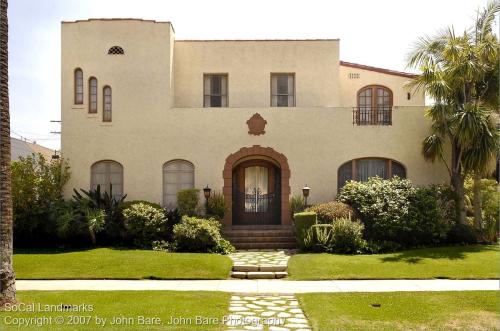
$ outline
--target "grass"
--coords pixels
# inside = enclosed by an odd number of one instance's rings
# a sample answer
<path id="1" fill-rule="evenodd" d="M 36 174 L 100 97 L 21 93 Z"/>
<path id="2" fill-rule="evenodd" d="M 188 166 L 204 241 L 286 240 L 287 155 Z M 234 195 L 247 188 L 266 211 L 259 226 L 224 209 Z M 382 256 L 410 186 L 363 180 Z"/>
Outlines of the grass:
<path id="1" fill-rule="evenodd" d="M 315 293 L 298 295 L 304 311 L 315 330 L 347 330 L 351 331 L 358 330 L 458 330 L 499 330 L 499 308 L 500 300 L 497 291 L 478 291 L 476 292 L 402 292 L 380 293 L 349 293 L 323 294 Z M 380 307 L 373 307 L 372 304 L 380 304 Z"/>
<path id="2" fill-rule="evenodd" d="M 228 314 L 230 294 L 219 292 L 185 292 L 163 291 L 80 291 L 20 291 L 18 295 L 19 306 L 28 307 L 32 302 L 36 308 L 37 312 L 16 312 L 0 311 L 0 330 L 6 330 L 165 330 L 220 330 L 224 316 Z M 49 312 L 39 311 L 38 307 L 44 308 L 46 304 L 57 307 L 62 305 L 83 305 L 92 306 L 93 312 Z M 37 318 L 43 325 L 39 326 L 35 325 L 19 327 L 11 324 L 16 318 Z M 141 320 L 140 316 L 155 318 L 160 325 L 140 324 Z M 128 323 L 120 325 L 110 323 L 114 317 Z M 172 321 L 171 317 L 184 318 L 183 323 Z M 56 322 L 56 318 L 62 315 L 64 319 L 62 324 Z M 209 324 L 201 324 L 204 318 L 212 318 Z M 42 321 L 41 317 L 52 317 L 52 321 Z M 97 322 L 106 319 L 105 326 Z M 71 326 L 71 322 L 77 323 Z M 70 316 L 79 316 L 76 318 Z"/>
<path id="3" fill-rule="evenodd" d="M 352 279 L 420 279 L 439 278 L 462 279 L 490 279 L 499 278 L 499 271 L 500 252 L 498 246 L 488 245 L 475 245 L 473 246 L 461 246 L 432 248 L 411 250 L 388 254 L 362 255 L 314 254 L 299 254 L 292 256 L 289 261 L 288 270 L 291 279 L 298 280 Z"/>
<path id="4" fill-rule="evenodd" d="M 149 279 L 225 279 L 229 276 L 232 263 L 229 257 L 215 254 L 189 253 L 170 253 L 148 250 L 99 248 L 86 250 L 64 250 L 50 249 L 24 250 L 16 249 L 14 256 L 14 268 L 16 272 L 17 279 Z"/>

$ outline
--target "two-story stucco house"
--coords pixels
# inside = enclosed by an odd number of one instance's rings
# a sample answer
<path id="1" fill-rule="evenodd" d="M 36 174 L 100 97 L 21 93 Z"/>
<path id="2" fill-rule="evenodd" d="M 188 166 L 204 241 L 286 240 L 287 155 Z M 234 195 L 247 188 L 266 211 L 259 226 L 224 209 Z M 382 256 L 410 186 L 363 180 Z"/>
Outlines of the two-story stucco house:
<path id="1" fill-rule="evenodd" d="M 66 188 L 68 198 L 73 188 L 88 188 L 112 183 L 116 195 L 128 194 L 128 199 L 143 199 L 172 207 L 176 205 L 176 192 L 180 189 L 209 187 L 222 192 L 230 208 L 224 220 L 225 225 L 274 225 L 285 227 L 291 224 L 289 201 L 291 195 L 301 194 L 302 187 L 307 184 L 311 188 L 309 203 L 333 200 L 339 188 L 349 179 L 363 180 L 376 175 L 386 178 L 396 175 L 410 179 L 417 185 L 446 181 L 446 170 L 439 164 L 426 163 L 421 154 L 421 142 L 429 131 L 429 123 L 424 117 L 424 95 L 411 93 L 405 86 L 412 74 L 339 61 L 339 40 L 176 40 L 171 23 L 129 19 L 93 19 L 62 23 L 62 155 L 70 161 L 72 176 Z"/>

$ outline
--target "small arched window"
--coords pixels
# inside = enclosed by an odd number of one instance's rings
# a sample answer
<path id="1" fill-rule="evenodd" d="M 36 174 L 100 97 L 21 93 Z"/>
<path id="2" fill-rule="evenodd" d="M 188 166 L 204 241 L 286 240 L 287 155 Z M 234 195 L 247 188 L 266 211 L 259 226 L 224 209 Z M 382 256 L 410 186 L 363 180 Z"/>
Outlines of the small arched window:
<path id="1" fill-rule="evenodd" d="M 371 86 L 366 86 L 359 91 L 357 97 L 357 106 L 355 114 L 355 124 L 360 125 L 392 125 L 392 110 L 393 102 L 392 91 L 384 86 L 373 85 Z"/>
<path id="2" fill-rule="evenodd" d="M 123 55 L 124 53 L 124 51 L 122 47 L 118 46 L 111 46 L 113 47 L 109 48 L 108 53 L 110 55 Z"/>
<path id="3" fill-rule="evenodd" d="M 100 185 L 100 189 L 102 193 L 107 192 L 109 193 L 110 185 L 111 184 L 113 198 L 114 197 L 117 199 L 121 199 L 123 195 L 123 166 L 119 163 L 115 161 L 109 160 L 95 162 L 91 167 L 91 189 L 95 190 L 97 187 L 97 185 Z"/>
<path id="4" fill-rule="evenodd" d="M 91 113 L 97 113 L 97 94 L 98 89 L 97 80 L 94 76 L 89 79 L 89 108 L 88 112 Z"/>
<path id="5" fill-rule="evenodd" d="M 351 180 L 362 181 L 366 181 L 371 177 L 375 177 L 377 176 L 381 178 L 386 179 L 396 176 L 402 178 L 406 178 L 406 169 L 401 163 L 394 160 L 382 158 L 362 158 L 349 161 L 343 164 L 338 171 L 338 187 L 339 189 L 344 186 L 347 181 Z"/>
<path id="6" fill-rule="evenodd" d="M 177 192 L 186 189 L 194 188 L 194 166 L 191 162 L 183 160 L 174 160 L 166 162 L 163 166 L 163 205 L 167 208 L 177 208 Z"/>
<path id="7" fill-rule="evenodd" d="M 111 122 L 112 120 L 112 90 L 110 86 L 104 86 L 103 91 L 103 121 L 106 122 Z"/>
<path id="8" fill-rule="evenodd" d="M 74 70 L 74 104 L 83 104 L 83 93 L 84 95 L 83 88 L 83 73 L 82 69 L 78 68 Z"/>

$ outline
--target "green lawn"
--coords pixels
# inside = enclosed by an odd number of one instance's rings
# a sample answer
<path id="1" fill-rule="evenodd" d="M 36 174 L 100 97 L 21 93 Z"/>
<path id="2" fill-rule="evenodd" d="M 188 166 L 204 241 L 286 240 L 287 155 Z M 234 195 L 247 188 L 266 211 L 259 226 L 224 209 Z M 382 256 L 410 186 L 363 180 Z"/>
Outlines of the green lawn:
<path id="1" fill-rule="evenodd" d="M 224 279 L 229 277 L 232 264 L 229 257 L 215 254 L 187 253 L 170 253 L 148 250 L 137 250 L 102 248 L 84 250 L 58 250 L 54 249 L 36 250 L 26 250 L 16 249 L 14 256 L 14 268 L 18 279 L 142 279 L 146 278 L 169 279 Z"/>
<path id="2" fill-rule="evenodd" d="M 463 246 L 445 247 L 411 250 L 388 254 L 360 255 L 316 254 L 298 254 L 290 257 L 288 270 L 291 279 L 300 280 L 349 279 L 413 279 L 440 278 L 463 279 L 488 279 L 499 278 L 499 269 L 500 254 L 498 246 L 486 246 L 477 245 L 473 246 Z"/>
<path id="3" fill-rule="evenodd" d="M 18 295 L 19 306 L 29 307 L 33 303 L 37 311 L 31 312 L 0 311 L 0 330 L 7 330 L 169 330 L 220 330 L 223 320 L 223 316 L 227 315 L 230 298 L 230 294 L 219 292 L 190 292 L 156 291 L 55 291 L 48 292 L 41 291 L 20 291 Z M 92 306 L 93 311 L 81 312 L 42 312 L 38 307 L 45 308 L 47 304 L 57 308 L 62 304 L 74 306 L 83 305 Z M 12 324 L 18 322 L 20 318 L 27 319 L 31 318 L 32 323 L 38 320 L 41 326 L 34 325 L 19 327 Z M 123 321 L 121 325 L 112 323 L 113 317 L 118 321 Z M 146 317 L 155 324 L 143 324 L 148 320 L 140 316 Z M 57 317 L 63 316 L 62 323 Z M 205 321 L 211 322 L 207 324 L 201 324 Z M 172 321 L 172 317 L 180 319 Z M 102 327 L 104 319 L 107 323 Z M 47 317 L 45 321 L 40 318 Z M 48 320 L 51 316 L 53 320 Z"/>
<path id="4" fill-rule="evenodd" d="M 370 330 L 468 330 L 499 330 L 499 309 L 500 299 L 497 291 L 483 291 L 481 292 L 407 292 L 375 293 L 299 294 L 298 296 L 305 314 L 309 318 L 314 330 L 345 331 L 361 330 L 365 331 Z M 380 304 L 380 307 L 373 307 L 372 304 Z"/>

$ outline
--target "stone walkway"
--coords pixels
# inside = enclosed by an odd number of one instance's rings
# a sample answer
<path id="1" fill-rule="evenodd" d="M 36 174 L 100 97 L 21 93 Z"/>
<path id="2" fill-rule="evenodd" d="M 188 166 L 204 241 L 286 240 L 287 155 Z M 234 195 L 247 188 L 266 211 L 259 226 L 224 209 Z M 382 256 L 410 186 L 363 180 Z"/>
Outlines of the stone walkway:
<path id="1" fill-rule="evenodd" d="M 230 275 L 234 278 L 265 279 L 283 278 L 287 276 L 287 265 L 289 257 L 295 252 L 292 250 L 248 250 L 244 251 L 238 251 L 229 255 L 233 262 L 232 274 Z"/>
<path id="2" fill-rule="evenodd" d="M 250 296 L 243 294 L 231 296 L 228 320 L 226 324 L 228 330 L 258 330 L 281 331 L 287 331 L 291 330 L 298 331 L 302 331 L 311 330 L 307 319 L 299 305 L 297 298 L 293 294 L 267 295 L 256 295 Z"/>
<path id="3" fill-rule="evenodd" d="M 16 280 L 16 286 L 19 291 L 30 290 L 52 291 L 57 290 L 88 290 L 93 291 L 134 290 L 146 290 L 199 291 L 220 291 L 224 292 L 260 294 L 265 293 L 312 293 L 319 292 L 324 293 L 347 292 L 386 292 L 411 291 L 499 291 L 499 280 L 452 280 L 440 279 L 418 280 L 348 280 L 326 281 L 298 281 L 261 279 L 257 280 L 231 280 Z"/>

